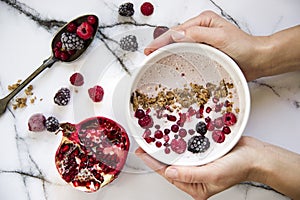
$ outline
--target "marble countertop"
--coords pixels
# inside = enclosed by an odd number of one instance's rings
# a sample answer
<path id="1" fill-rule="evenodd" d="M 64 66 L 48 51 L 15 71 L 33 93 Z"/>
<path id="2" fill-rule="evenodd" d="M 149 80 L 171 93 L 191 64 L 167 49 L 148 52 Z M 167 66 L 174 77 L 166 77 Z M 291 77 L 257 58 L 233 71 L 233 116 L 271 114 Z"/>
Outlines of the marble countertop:
<path id="1" fill-rule="evenodd" d="M 80 15 L 88 13 L 96 14 L 100 20 L 98 34 L 88 51 L 77 61 L 70 63 L 56 62 L 52 68 L 48 69 L 30 83 L 33 85 L 33 96 L 28 98 L 36 97 L 34 103 L 27 102 L 26 108 L 13 109 L 14 101 L 10 103 L 7 112 L 0 117 L 1 136 L 0 155 L 0 199 L 36 200 L 85 199 L 93 200 L 130 199 L 170 199 L 174 200 L 191 199 L 188 195 L 180 191 L 149 169 L 133 155 L 136 144 L 131 147 L 126 165 L 119 178 L 107 186 L 94 193 L 89 194 L 75 190 L 61 179 L 55 168 L 54 158 L 55 152 L 59 144 L 61 137 L 50 133 L 33 133 L 28 131 L 27 120 L 34 113 L 41 112 L 48 116 L 53 115 L 61 121 L 77 122 L 89 116 L 101 114 L 116 118 L 122 123 L 123 118 L 119 116 L 118 106 L 123 100 L 117 96 L 122 89 L 124 79 L 127 75 L 124 68 L 132 71 L 137 68 L 140 61 L 145 58 L 143 54 L 143 49 L 152 39 L 152 31 L 157 25 L 172 26 L 181 23 L 207 9 L 215 11 L 248 33 L 255 35 L 268 35 L 300 23 L 300 2 L 296 0 L 279 0 L 275 1 L 267 0 L 238 1 L 204 0 L 200 1 L 186 0 L 162 1 L 152 0 L 155 10 L 154 15 L 147 17 L 143 16 L 138 9 L 143 1 L 131 0 L 135 5 L 136 11 L 132 19 L 125 19 L 118 16 L 118 6 L 125 1 L 117 0 L 92 0 L 88 1 L 72 0 L 61 1 L 57 0 L 48 1 L 28 0 L 0 0 L 0 22 L 1 26 L 0 39 L 0 70 L 0 96 L 4 97 L 9 92 L 7 87 L 21 79 L 23 80 L 45 60 L 51 53 L 50 46 L 52 37 L 59 28 L 72 19 Z M 285 148 L 300 154 L 300 136 L 298 127 L 300 116 L 300 71 L 257 80 L 249 83 L 252 101 L 250 118 L 244 134 L 249 135 Z M 234 200 L 247 199 L 273 199 L 282 200 L 287 198 L 271 188 L 261 184 L 244 182 L 214 196 L 210 199 L 230 199 Z M 76 90 L 70 86 L 68 79 L 70 75 L 76 71 L 82 71 L 87 77 L 86 87 L 99 82 L 107 84 L 107 100 L 100 105 L 87 104 L 83 107 L 81 103 L 85 88 Z M 120 37 L 129 34 L 134 34 L 138 36 L 139 47 L 137 52 L 129 53 L 123 51 L 115 45 L 114 41 L 118 41 Z M 73 94 L 72 104 L 59 109 L 53 102 L 53 97 L 56 91 L 63 86 L 71 87 Z M 16 97 L 24 97 L 26 93 L 22 90 Z"/>

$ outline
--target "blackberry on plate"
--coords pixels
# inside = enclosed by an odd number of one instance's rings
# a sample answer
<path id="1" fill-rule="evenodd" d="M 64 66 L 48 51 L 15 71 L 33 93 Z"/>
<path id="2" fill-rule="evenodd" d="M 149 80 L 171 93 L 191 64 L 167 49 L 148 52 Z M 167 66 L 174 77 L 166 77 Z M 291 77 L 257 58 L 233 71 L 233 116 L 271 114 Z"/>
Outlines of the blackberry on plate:
<path id="1" fill-rule="evenodd" d="M 55 118 L 55 117 L 51 116 L 47 118 L 45 122 L 45 126 L 47 131 L 52 132 L 53 132 L 57 131 L 60 127 L 59 121 Z"/>
<path id="2" fill-rule="evenodd" d="M 121 49 L 122 49 L 126 51 L 130 51 L 132 52 L 137 51 L 138 47 L 137 39 L 136 36 L 132 35 L 126 35 L 128 36 L 124 36 L 120 41 L 120 45 Z"/>
<path id="3" fill-rule="evenodd" d="M 210 143 L 208 138 L 204 136 L 200 135 L 202 136 L 196 135 L 198 136 L 193 136 L 193 137 L 189 139 L 188 144 L 188 151 L 192 152 L 193 153 L 203 153 L 210 147 Z"/>
<path id="4" fill-rule="evenodd" d="M 201 135 L 205 135 L 207 131 L 207 125 L 202 121 L 198 122 L 196 125 L 196 129 L 195 127 L 196 131 L 197 132 L 201 134 Z"/>
<path id="5" fill-rule="evenodd" d="M 133 15 L 134 13 L 134 5 L 132 3 L 128 2 L 123 4 L 122 3 L 119 7 L 119 10 L 118 11 L 119 15 L 126 17 L 129 17 Z"/>
<path id="6" fill-rule="evenodd" d="M 62 88 L 55 94 L 54 99 L 54 101 L 57 105 L 62 106 L 64 106 L 68 104 L 70 100 L 70 90 L 67 88 Z"/>
<path id="7" fill-rule="evenodd" d="M 84 41 L 75 34 L 73 33 L 64 32 L 66 33 L 63 33 L 61 37 L 62 47 L 63 48 L 69 51 L 70 50 L 79 50 L 83 48 L 84 48 Z"/>

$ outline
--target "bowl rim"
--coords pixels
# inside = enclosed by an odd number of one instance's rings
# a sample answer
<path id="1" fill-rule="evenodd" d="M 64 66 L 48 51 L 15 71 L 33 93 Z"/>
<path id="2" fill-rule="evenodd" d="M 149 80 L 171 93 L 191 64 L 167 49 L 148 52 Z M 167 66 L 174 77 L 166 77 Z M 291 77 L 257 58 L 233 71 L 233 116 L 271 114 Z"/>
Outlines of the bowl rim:
<path id="1" fill-rule="evenodd" d="M 229 144 L 220 151 L 215 154 L 205 157 L 204 160 L 192 164 L 180 162 L 180 159 L 171 162 L 173 163 L 166 162 L 165 160 L 161 160 L 155 157 L 154 158 L 166 164 L 186 166 L 192 166 L 203 165 L 211 162 L 227 154 L 238 142 L 242 136 L 244 132 L 249 119 L 251 106 L 250 90 L 249 89 L 248 84 L 244 75 L 240 68 L 237 64 L 233 59 L 223 52 L 209 45 L 200 43 L 173 43 L 160 48 L 149 55 L 144 59 L 137 69 L 133 73 L 131 81 L 128 86 L 129 91 L 126 94 L 126 100 L 128 100 L 128 106 L 126 103 L 126 120 L 130 133 L 136 131 L 134 126 L 130 118 L 132 118 L 130 109 L 131 107 L 130 98 L 131 94 L 135 81 L 148 67 L 143 67 L 158 57 L 164 58 L 165 53 L 169 54 L 170 52 L 177 53 L 176 49 L 181 48 L 200 48 L 205 51 L 212 53 L 226 61 L 236 74 L 239 79 L 238 81 L 242 84 L 242 90 L 244 93 L 245 101 L 246 103 L 244 109 L 243 118 L 244 118 L 240 125 L 239 129 Z M 150 145 L 145 144 L 141 136 L 136 136 L 136 134 L 131 134 L 140 147 L 147 153 L 151 152 Z"/>

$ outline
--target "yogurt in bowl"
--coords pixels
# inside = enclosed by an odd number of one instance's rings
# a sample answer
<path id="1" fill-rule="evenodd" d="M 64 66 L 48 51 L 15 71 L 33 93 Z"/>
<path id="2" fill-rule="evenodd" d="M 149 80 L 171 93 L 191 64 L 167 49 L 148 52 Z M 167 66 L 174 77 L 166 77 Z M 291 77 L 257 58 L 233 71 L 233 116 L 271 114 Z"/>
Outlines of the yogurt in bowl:
<path id="1" fill-rule="evenodd" d="M 240 138 L 247 123 L 250 111 L 250 98 L 249 89 L 245 77 L 235 62 L 224 53 L 210 46 L 196 43 L 174 43 L 159 49 L 146 58 L 134 75 L 127 96 L 128 103 L 126 105 L 127 123 L 131 133 L 139 145 L 149 154 L 156 159 L 166 164 L 192 166 L 205 164 L 219 158 L 229 152 L 236 144 Z"/>

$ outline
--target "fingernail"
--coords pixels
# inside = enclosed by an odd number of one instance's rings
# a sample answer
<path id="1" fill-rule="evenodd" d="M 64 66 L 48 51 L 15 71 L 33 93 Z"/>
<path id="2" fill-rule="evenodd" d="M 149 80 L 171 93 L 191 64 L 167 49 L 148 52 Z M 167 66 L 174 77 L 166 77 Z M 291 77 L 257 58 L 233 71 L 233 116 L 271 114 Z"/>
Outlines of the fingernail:
<path id="1" fill-rule="evenodd" d="M 183 31 L 172 31 L 171 36 L 171 38 L 175 41 L 177 41 L 183 39 L 185 36 L 185 32 Z"/>
<path id="2" fill-rule="evenodd" d="M 170 168 L 170 167 L 166 169 L 165 174 L 168 178 L 175 179 L 178 177 L 178 173 L 177 169 L 173 168 Z"/>

